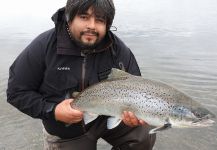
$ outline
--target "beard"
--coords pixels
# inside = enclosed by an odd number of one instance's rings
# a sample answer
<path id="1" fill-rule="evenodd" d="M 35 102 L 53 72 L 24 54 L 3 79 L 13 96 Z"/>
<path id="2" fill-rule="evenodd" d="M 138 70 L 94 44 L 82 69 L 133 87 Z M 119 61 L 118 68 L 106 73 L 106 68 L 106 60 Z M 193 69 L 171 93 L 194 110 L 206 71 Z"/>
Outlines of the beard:
<path id="1" fill-rule="evenodd" d="M 81 34 L 79 36 L 75 36 L 72 32 L 70 32 L 70 36 L 73 41 L 75 41 L 76 44 L 83 49 L 93 49 L 99 44 L 102 39 L 99 39 L 99 33 L 98 33 L 94 31 L 89 29 L 90 30 L 86 30 L 79 33 Z M 86 35 L 96 36 L 95 37 L 97 38 L 93 41 L 89 40 L 83 40 L 82 37 Z"/>

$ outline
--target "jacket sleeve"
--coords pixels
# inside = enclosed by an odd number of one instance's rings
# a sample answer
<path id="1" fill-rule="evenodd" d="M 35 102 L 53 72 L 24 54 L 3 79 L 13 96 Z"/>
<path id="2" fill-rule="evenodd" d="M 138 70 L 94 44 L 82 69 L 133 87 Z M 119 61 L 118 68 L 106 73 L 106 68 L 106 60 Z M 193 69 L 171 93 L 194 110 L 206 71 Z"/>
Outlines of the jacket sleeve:
<path id="1" fill-rule="evenodd" d="M 54 114 L 52 114 L 52 110 L 53 110 L 56 104 L 46 101 L 39 91 L 40 86 L 43 80 L 43 78 L 45 67 L 45 51 L 46 47 L 42 45 L 42 36 L 39 36 L 27 47 L 25 49 L 16 59 L 9 69 L 9 74 L 7 94 L 7 101 L 18 109 L 22 112 L 34 118 L 46 119 L 50 117 L 54 117 Z"/>
<path id="2" fill-rule="evenodd" d="M 117 56 L 117 62 L 118 66 L 120 69 L 124 68 L 126 72 L 127 72 L 134 75 L 141 76 L 141 73 L 137 62 L 134 55 L 131 51 L 119 38 L 115 36 L 114 42 L 115 42 L 114 48 L 116 52 L 115 52 Z"/>
<path id="3" fill-rule="evenodd" d="M 134 75 L 141 76 L 140 68 L 139 67 L 134 55 L 133 54 L 130 50 L 129 48 L 128 57 L 128 61 L 126 63 L 126 67 L 125 68 L 127 72 Z"/>

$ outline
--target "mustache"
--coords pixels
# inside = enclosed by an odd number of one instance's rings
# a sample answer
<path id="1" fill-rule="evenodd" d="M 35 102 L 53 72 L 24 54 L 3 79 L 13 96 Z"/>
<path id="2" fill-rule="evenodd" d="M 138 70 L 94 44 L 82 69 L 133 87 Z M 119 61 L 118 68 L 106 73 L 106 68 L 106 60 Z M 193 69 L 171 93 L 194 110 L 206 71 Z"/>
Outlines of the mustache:
<path id="1" fill-rule="evenodd" d="M 83 35 L 86 34 L 91 34 L 97 36 L 99 36 L 99 33 L 93 30 L 85 30 L 87 31 L 83 31 L 79 34 Z"/>

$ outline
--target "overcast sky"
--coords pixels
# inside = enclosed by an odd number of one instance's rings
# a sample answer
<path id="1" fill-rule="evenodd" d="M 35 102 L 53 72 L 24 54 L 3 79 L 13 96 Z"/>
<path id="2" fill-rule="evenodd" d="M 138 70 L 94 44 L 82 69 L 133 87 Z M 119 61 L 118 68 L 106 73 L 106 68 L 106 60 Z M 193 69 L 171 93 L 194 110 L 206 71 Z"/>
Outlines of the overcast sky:
<path id="1" fill-rule="evenodd" d="M 0 0 L 0 17 L 19 16 L 27 15 L 34 16 L 43 16 L 43 13 L 45 16 L 49 15 L 49 16 L 53 13 L 59 8 L 65 5 L 66 1 L 67 0 L 11 0 Z"/>
<path id="2" fill-rule="evenodd" d="M 202 29 L 209 29 L 216 30 L 216 21 L 217 9 L 216 0 L 149 0 L 114 0 L 116 8 L 116 14 L 115 19 L 113 24 L 119 28 L 119 32 L 122 29 L 130 29 L 137 30 L 141 29 L 145 31 L 154 28 L 158 28 L 176 30 L 176 29 L 180 30 L 193 31 L 196 27 Z M 42 31 L 50 28 L 54 26 L 54 25 L 50 18 L 55 13 L 58 8 L 65 6 L 67 0 L 0 0 L 0 33 L 10 30 L 25 31 L 33 32 L 33 31 L 38 33 Z"/>
<path id="3" fill-rule="evenodd" d="M 57 9 L 62 7 L 66 4 L 66 0 L 0 0 L 0 34 L 3 35 L 8 32 L 14 33 L 15 32 L 21 32 L 37 34 L 54 26 L 53 23 L 50 18 L 57 10 Z"/>

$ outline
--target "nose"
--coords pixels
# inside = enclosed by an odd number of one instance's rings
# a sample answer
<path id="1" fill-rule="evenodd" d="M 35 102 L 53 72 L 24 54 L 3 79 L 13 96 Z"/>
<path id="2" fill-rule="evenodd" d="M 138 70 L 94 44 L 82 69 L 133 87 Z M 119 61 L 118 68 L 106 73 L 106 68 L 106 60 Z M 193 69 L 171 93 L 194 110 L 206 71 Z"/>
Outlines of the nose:
<path id="1" fill-rule="evenodd" d="M 95 23 L 95 18 L 93 17 L 91 17 L 87 23 L 87 28 L 91 29 L 95 29 L 96 21 Z"/>

